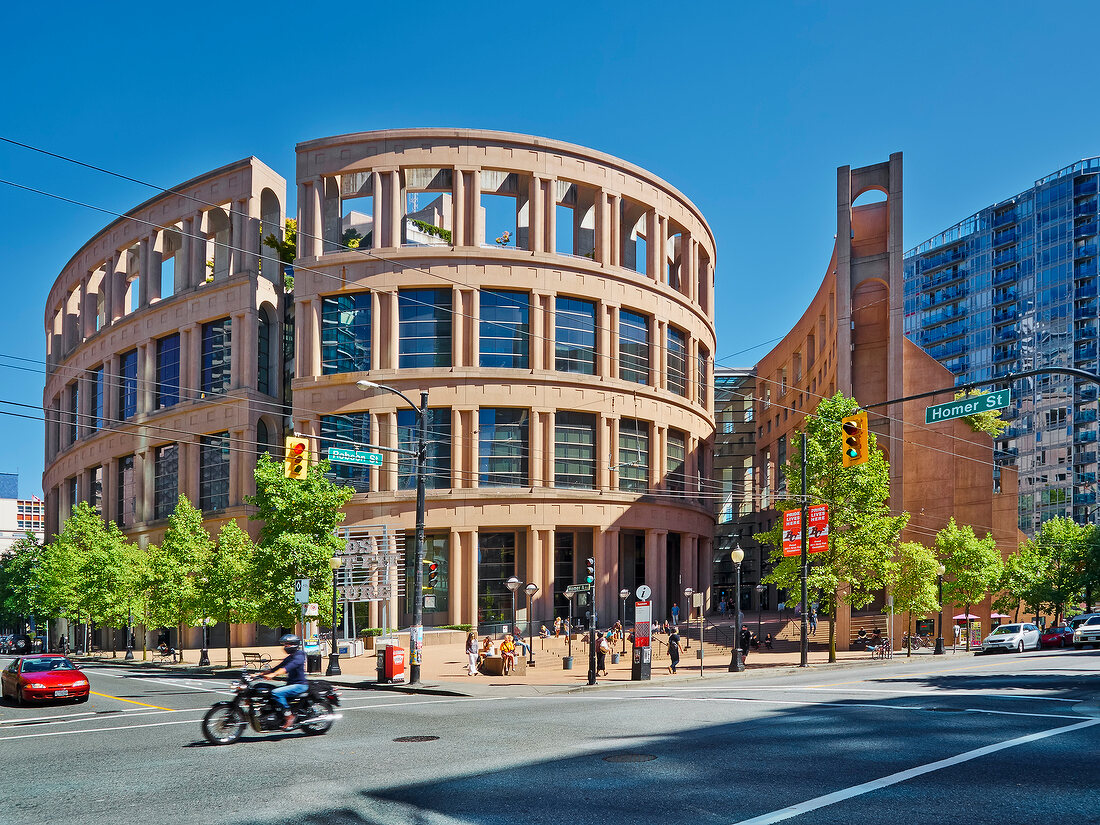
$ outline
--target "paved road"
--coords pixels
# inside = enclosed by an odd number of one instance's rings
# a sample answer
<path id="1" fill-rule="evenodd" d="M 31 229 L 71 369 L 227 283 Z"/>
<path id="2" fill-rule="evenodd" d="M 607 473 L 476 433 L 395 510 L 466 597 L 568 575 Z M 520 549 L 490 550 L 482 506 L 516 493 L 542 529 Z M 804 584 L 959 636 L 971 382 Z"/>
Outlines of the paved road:
<path id="1" fill-rule="evenodd" d="M 206 746 L 197 727 L 204 709 L 226 692 L 226 681 L 152 675 L 104 666 L 88 668 L 94 694 L 88 704 L 29 708 L 0 705 L 0 823 L 108 822 L 349 825 L 372 823 L 612 823 L 651 820 L 663 823 L 943 823 L 1011 825 L 1026 822 L 1100 823 L 1100 651 L 1051 651 L 1008 656 L 899 661 L 781 675 L 764 673 L 532 697 L 498 696 L 455 698 L 346 690 L 342 719 L 325 737 L 254 736 L 228 748 Z M 436 741 L 408 744 L 393 739 L 419 735 L 439 736 Z"/>

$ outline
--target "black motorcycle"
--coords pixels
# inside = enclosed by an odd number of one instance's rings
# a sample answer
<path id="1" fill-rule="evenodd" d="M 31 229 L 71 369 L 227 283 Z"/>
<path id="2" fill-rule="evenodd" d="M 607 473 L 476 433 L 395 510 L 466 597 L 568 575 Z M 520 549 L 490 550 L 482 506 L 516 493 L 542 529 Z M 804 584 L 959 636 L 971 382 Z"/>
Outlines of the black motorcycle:
<path id="1" fill-rule="evenodd" d="M 281 731 L 284 721 L 283 711 L 271 694 L 276 685 L 250 675 L 246 667 L 240 680 L 232 685 L 235 695 L 234 699 L 215 703 L 202 719 L 202 732 L 207 741 L 215 745 L 231 744 L 239 739 L 248 724 L 258 733 Z M 310 735 L 325 734 L 340 715 L 334 713 L 334 708 L 339 705 L 339 692 L 332 684 L 319 680 L 309 682 L 308 692 L 288 702 L 296 722 L 287 730 L 300 730 Z"/>

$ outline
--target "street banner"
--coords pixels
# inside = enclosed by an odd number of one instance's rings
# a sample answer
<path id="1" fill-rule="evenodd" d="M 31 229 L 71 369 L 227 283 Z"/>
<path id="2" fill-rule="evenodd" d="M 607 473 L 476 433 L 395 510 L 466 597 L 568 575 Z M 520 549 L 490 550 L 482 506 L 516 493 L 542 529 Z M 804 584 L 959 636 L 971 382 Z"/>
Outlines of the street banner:
<path id="1" fill-rule="evenodd" d="M 828 505 L 823 504 L 808 506 L 808 553 L 824 552 L 828 550 L 829 523 L 828 518 Z"/>
<path id="2" fill-rule="evenodd" d="M 651 644 L 651 630 L 652 608 L 651 602 L 647 601 L 636 601 L 634 608 L 635 612 L 634 635 L 634 648 L 648 648 Z"/>
<path id="3" fill-rule="evenodd" d="M 783 511 L 783 523 L 782 544 L 784 556 L 796 556 L 801 554 L 801 510 L 796 510 Z"/>

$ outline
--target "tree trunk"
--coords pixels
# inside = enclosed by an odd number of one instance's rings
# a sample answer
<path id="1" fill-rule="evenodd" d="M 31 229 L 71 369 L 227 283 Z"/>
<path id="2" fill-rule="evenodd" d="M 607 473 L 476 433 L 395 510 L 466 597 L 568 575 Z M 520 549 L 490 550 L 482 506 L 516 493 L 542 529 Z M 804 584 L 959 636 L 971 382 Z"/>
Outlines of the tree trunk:
<path id="1" fill-rule="evenodd" d="M 831 612 L 831 618 L 829 636 L 829 662 L 834 664 L 837 660 L 836 649 L 836 633 L 837 613 L 838 611 L 836 599 Z"/>
<path id="2" fill-rule="evenodd" d="M 230 616 L 227 612 L 225 619 L 226 627 L 226 666 L 227 668 L 231 667 L 231 631 Z"/>

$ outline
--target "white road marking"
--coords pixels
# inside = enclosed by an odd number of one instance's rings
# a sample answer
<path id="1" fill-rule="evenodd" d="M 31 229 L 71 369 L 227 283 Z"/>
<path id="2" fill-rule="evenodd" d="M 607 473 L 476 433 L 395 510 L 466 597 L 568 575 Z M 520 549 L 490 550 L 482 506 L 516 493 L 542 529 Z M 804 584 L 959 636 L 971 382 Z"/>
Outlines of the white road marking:
<path id="1" fill-rule="evenodd" d="M 201 719 L 162 722 L 134 725 L 128 725 L 78 730 L 62 730 L 10 736 L 0 736 L 0 741 L 67 735 L 109 732 L 122 730 L 184 724 L 198 724 Z"/>
<path id="2" fill-rule="evenodd" d="M 838 687 L 765 685 L 767 686 L 756 686 L 698 687 L 662 687 L 661 691 L 674 692 L 723 692 L 732 693 L 758 691 L 777 691 L 787 693 L 802 691 L 811 691 L 842 694 L 847 693 L 877 693 L 900 696 L 904 695 L 921 696 L 979 696 L 996 698 L 1074 703 L 1082 701 L 1081 699 L 1068 699 L 1028 694 L 1024 695 L 999 693 L 994 689 L 974 690 L 908 690 L 903 688 L 893 689 L 874 689 Z"/>
<path id="3" fill-rule="evenodd" d="M 1099 724 L 1100 719 L 1093 719 L 1074 724 L 1023 736 L 975 749 L 950 757 L 817 797 L 773 812 L 737 822 L 735 825 L 770 825 L 840 802 L 926 774 L 976 759 L 1003 750 L 1054 736 L 1079 730 Z"/>

